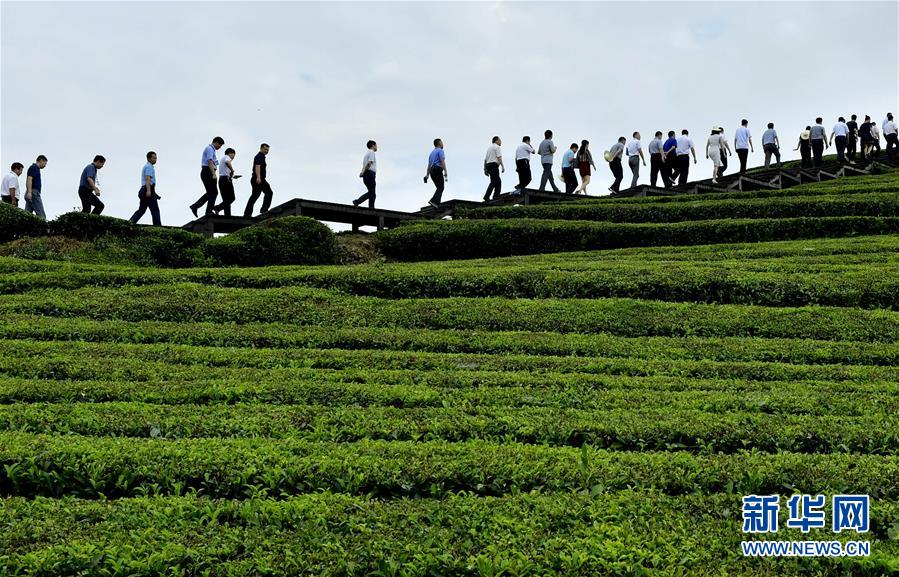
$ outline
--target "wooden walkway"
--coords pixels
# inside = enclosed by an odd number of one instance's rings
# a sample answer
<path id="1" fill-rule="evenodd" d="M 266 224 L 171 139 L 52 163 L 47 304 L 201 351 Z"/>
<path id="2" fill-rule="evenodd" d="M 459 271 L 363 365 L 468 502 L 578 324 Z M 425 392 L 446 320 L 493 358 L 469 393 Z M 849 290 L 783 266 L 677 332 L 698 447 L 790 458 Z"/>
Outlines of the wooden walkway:
<path id="1" fill-rule="evenodd" d="M 453 199 L 442 203 L 439 211 L 428 205 L 415 212 L 406 212 L 390 210 L 304 199 L 294 199 L 272 208 L 268 211 L 255 217 L 206 215 L 184 225 L 183 229 L 208 236 L 225 233 L 231 233 L 241 229 L 270 219 L 288 216 L 307 216 L 323 222 L 331 222 L 351 225 L 354 232 L 363 226 L 370 226 L 380 230 L 393 228 L 404 222 L 413 220 L 443 218 L 451 216 L 460 208 L 467 208 L 521 203 L 532 204 L 589 198 L 602 198 L 597 197 L 538 191 L 533 189 L 526 189 L 522 194 L 503 193 L 496 198 L 486 202 Z"/>
<path id="2" fill-rule="evenodd" d="M 569 202 L 584 199 L 602 199 L 610 196 L 588 196 L 527 189 L 518 194 L 504 193 L 488 201 L 453 199 L 443 202 L 439 211 L 428 204 L 414 213 L 304 199 L 293 199 L 255 217 L 206 215 L 184 225 L 183 229 L 209 236 L 216 234 L 230 233 L 267 220 L 287 216 L 307 216 L 320 221 L 348 224 L 357 232 L 361 226 L 370 226 L 380 230 L 392 228 L 409 221 L 452 217 L 459 209 L 517 204 L 527 205 L 548 202 Z M 669 189 L 642 185 L 610 195 L 614 198 L 716 193 L 720 192 L 786 189 L 797 185 L 854 176 L 875 174 L 896 168 L 883 159 L 860 165 L 845 165 L 829 162 L 819 168 L 753 169 L 742 175 L 738 173 L 725 175 L 715 184 L 709 179 L 692 182 Z"/>
<path id="3" fill-rule="evenodd" d="M 668 189 L 643 185 L 621 191 L 611 196 L 615 198 L 676 195 L 685 194 L 702 194 L 718 192 L 749 191 L 767 189 L 773 190 L 790 188 L 797 185 L 830 180 L 845 177 L 876 174 L 896 168 L 884 159 L 860 164 L 852 165 L 829 162 L 819 168 L 753 169 L 742 175 L 738 173 L 726 175 L 718 179 L 718 183 L 712 183 L 711 179 L 695 181 Z"/>

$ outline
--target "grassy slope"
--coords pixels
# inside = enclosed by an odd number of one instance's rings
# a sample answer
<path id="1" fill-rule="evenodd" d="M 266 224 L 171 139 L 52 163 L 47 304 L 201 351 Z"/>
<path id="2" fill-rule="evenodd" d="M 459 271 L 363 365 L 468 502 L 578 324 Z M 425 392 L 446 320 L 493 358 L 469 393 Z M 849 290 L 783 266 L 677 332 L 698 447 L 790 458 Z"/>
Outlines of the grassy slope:
<path id="1" fill-rule="evenodd" d="M 51 575 L 285 574 L 364 575 L 883 575 L 899 569 L 899 314 L 896 310 L 898 236 L 881 236 L 749 244 L 643 248 L 433 263 L 300 268 L 162 270 L 0 258 L 0 550 L 0 573 Z M 873 556 L 866 560 L 745 560 L 740 554 L 740 496 L 750 492 L 871 493 Z M 858 535 L 815 530 L 808 536 L 782 530 L 776 538 L 853 539 Z"/>

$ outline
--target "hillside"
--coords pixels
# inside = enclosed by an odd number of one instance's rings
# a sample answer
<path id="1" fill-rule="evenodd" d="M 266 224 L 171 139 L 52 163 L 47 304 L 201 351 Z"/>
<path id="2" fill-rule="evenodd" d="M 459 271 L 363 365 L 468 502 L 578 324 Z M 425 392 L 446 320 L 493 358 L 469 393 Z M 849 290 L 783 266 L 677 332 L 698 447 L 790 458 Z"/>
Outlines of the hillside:
<path id="1" fill-rule="evenodd" d="M 461 220 L 407 225 L 381 235 L 384 253 L 398 260 L 449 259 L 442 262 L 240 268 L 157 268 L 0 258 L 0 527 L 0 575 L 447 575 L 872 576 L 899 572 L 899 178 L 896 172 L 776 191 L 595 201 L 477 209 Z M 870 533 L 780 530 L 776 539 L 865 539 L 872 543 L 868 559 L 745 559 L 740 552 L 742 495 L 795 493 L 872 495 Z"/>

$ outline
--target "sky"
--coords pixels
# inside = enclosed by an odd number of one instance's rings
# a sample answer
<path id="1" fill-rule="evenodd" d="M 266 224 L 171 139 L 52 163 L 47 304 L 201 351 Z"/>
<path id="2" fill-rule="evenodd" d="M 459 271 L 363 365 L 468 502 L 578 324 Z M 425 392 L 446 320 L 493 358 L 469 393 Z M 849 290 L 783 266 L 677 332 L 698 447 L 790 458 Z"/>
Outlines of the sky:
<path id="1" fill-rule="evenodd" d="M 444 139 L 449 178 L 444 198 L 481 199 L 488 182 L 481 165 L 492 136 L 501 135 L 507 167 L 502 186 L 507 192 L 515 185 L 514 150 L 525 134 L 537 145 L 545 129 L 553 129 L 559 150 L 554 171 L 558 180 L 560 154 L 571 142 L 589 139 L 599 169 L 588 192 L 604 195 L 613 177 L 600 155 L 619 138 L 640 130 L 645 147 L 655 130 L 691 130 L 701 162 L 691 168 L 691 178 L 711 177 L 711 162 L 704 158 L 704 144 L 712 125 L 722 125 L 731 141 L 741 118 L 749 119 L 757 149 L 749 164 L 762 163 L 760 140 L 767 121 L 777 125 L 785 158 L 798 158 L 793 149 L 800 131 L 820 115 L 829 131 L 839 115 L 869 114 L 879 122 L 888 111 L 899 112 L 897 79 L 899 11 L 897 2 L 178 2 L 14 2 L 0 1 L 0 156 L 4 171 L 16 160 L 28 167 L 39 153 L 48 157 L 41 192 L 49 218 L 81 206 L 76 193 L 80 172 L 99 153 L 108 159 L 98 178 L 107 215 L 128 218 L 135 210 L 146 151 L 157 151 L 157 189 L 164 224 L 181 225 L 192 219 L 188 206 L 204 192 L 199 176 L 203 148 L 218 134 L 237 151 L 237 172 L 248 174 L 261 141 L 271 145 L 267 169 L 276 205 L 296 197 L 348 203 L 364 191 L 359 173 L 367 139 L 378 141 L 378 207 L 417 211 L 434 191 L 422 181 L 434 137 Z M 235 211 L 240 214 L 251 190 L 248 177 L 237 181 Z M 531 164 L 537 186 L 541 169 L 536 158 Z M 648 184 L 648 168 L 639 181 Z"/>

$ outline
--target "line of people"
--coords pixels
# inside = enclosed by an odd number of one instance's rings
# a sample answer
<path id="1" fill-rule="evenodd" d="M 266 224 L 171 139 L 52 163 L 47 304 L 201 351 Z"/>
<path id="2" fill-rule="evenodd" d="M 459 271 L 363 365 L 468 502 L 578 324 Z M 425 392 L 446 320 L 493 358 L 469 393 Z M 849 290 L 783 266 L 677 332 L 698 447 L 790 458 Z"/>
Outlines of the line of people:
<path id="1" fill-rule="evenodd" d="M 200 179 L 206 192 L 190 206 L 193 216 L 198 217 L 198 210 L 205 206 L 204 214 L 221 214 L 231 217 L 231 206 L 236 200 L 234 181 L 243 176 L 235 173 L 233 162 L 236 157 L 235 149 L 227 148 L 220 163 L 216 153 L 226 143 L 222 137 L 217 136 L 204 148 L 201 159 Z M 244 218 L 252 217 L 256 201 L 262 196 L 263 200 L 260 212 L 263 213 L 269 210 L 273 197 L 273 191 L 267 179 L 267 162 L 266 158 L 270 151 L 270 145 L 262 142 L 258 153 L 254 156 L 251 175 L 251 193 L 243 213 Z M 215 203 L 221 193 L 221 203 Z"/>
<path id="2" fill-rule="evenodd" d="M 224 145 L 224 140 L 218 136 L 203 150 L 201 176 L 205 191 L 201 198 L 190 206 L 194 216 L 198 216 L 198 209 L 206 204 L 206 213 L 231 215 L 231 204 L 235 201 L 234 180 L 242 176 L 234 173 L 232 162 L 237 155 L 233 148 L 226 149 L 224 159 L 220 164 L 215 152 Z M 153 150 L 146 154 L 146 162 L 141 171 L 140 186 L 138 190 L 138 208 L 129 220 L 136 223 L 150 210 L 153 226 L 162 226 L 158 202 L 161 198 L 156 189 L 156 176 L 155 167 L 158 156 Z M 106 158 L 97 154 L 91 163 L 82 170 L 79 181 L 78 193 L 83 213 L 101 214 L 106 206 L 100 199 L 102 193 L 99 183 L 99 171 L 105 166 Z M 266 212 L 271 206 L 273 192 L 267 180 L 267 166 L 266 157 L 270 150 L 270 145 L 263 143 L 253 162 L 253 175 L 251 179 L 251 194 L 244 212 L 245 217 L 252 216 L 256 201 L 263 195 L 262 212 Z M 47 166 L 47 157 L 40 155 L 27 171 L 26 186 L 24 195 L 26 211 L 46 220 L 46 216 L 41 196 L 41 170 Z M 15 161 L 0 185 L 0 200 L 14 206 L 19 206 L 21 189 L 19 179 L 25 167 L 21 163 Z M 218 204 L 214 204 L 220 191 L 223 200 Z"/>
<path id="3" fill-rule="evenodd" d="M 863 160 L 879 153 L 881 131 L 868 114 L 859 126 L 856 114 L 847 122 L 841 115 L 828 136 L 821 117 L 801 132 L 796 148 L 800 152 L 802 168 L 821 167 L 825 149 L 835 145 L 838 162 L 855 163 L 856 153 Z M 205 204 L 205 213 L 231 215 L 231 205 L 236 201 L 234 181 L 242 177 L 234 171 L 235 149 L 227 148 L 220 163 L 216 154 L 226 142 L 217 135 L 202 151 L 200 177 L 205 193 L 189 207 L 196 218 Z M 655 187 L 660 179 L 664 188 L 687 184 L 691 164 L 698 163 L 695 145 L 687 128 L 678 137 L 672 129 L 665 140 L 662 131 L 656 131 L 648 146 L 651 186 Z M 518 181 L 512 194 L 521 194 L 532 181 L 531 156 L 537 154 L 543 167 L 539 191 L 546 191 L 547 184 L 556 194 L 561 192 L 555 181 L 553 168 L 556 151 L 552 130 L 545 130 L 543 140 L 535 150 L 529 136 L 524 136 L 514 152 Z M 713 126 L 705 147 L 705 157 L 712 161 L 712 182 L 716 184 L 728 166 L 728 157 L 737 153 L 741 174 L 746 173 L 749 154 L 755 151 L 748 119 L 743 119 L 735 134 L 733 152 L 721 126 Z M 595 165 L 587 139 L 572 143 L 562 156 L 560 178 L 567 194 L 586 194 Z M 632 177 L 630 187 L 638 186 L 641 165 L 647 167 L 639 131 L 635 131 L 630 141 L 622 136 L 603 154 L 614 179 L 608 191 L 617 193 L 624 178 L 623 160 L 626 155 Z M 261 212 L 269 211 L 274 193 L 267 179 L 267 156 L 271 147 L 263 142 L 253 160 L 250 195 L 243 216 L 252 217 L 258 197 L 263 196 Z M 149 209 L 154 225 L 161 226 L 155 176 L 156 152 L 150 151 L 142 171 L 138 194 L 139 206 L 130 219 L 136 223 Z M 82 170 L 78 190 L 84 213 L 101 214 L 105 205 L 100 201 L 99 172 L 107 161 L 101 154 Z M 428 159 L 423 183 L 432 182 L 436 188 L 428 204 L 439 210 L 448 176 L 443 140 L 437 137 Z M 483 196 L 485 202 L 501 195 L 504 166 L 501 137 L 494 135 L 485 155 L 483 169 L 490 182 Z M 368 140 L 359 176 L 367 190 L 352 203 L 356 207 L 368 201 L 368 208 L 375 208 L 378 143 Z M 46 220 L 41 194 L 41 170 L 47 166 L 47 158 L 40 154 L 26 173 L 25 210 Z M 18 207 L 21 194 L 19 180 L 25 166 L 16 161 L 1 182 L 0 200 Z M 773 123 L 768 123 L 761 140 L 767 169 L 773 156 L 777 167 L 781 165 L 780 140 Z M 888 113 L 881 126 L 889 162 L 895 162 L 899 139 L 899 132 L 892 113 Z"/>

